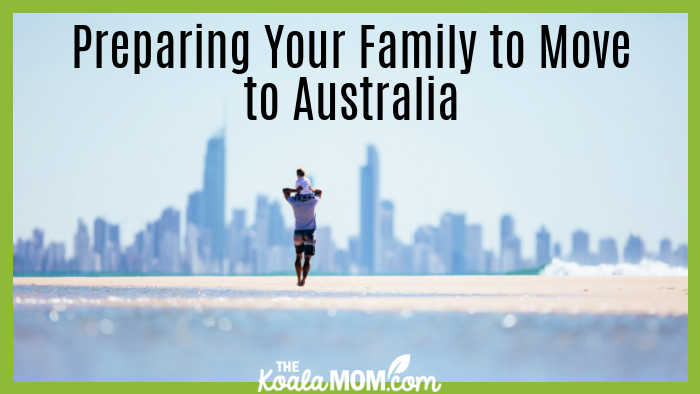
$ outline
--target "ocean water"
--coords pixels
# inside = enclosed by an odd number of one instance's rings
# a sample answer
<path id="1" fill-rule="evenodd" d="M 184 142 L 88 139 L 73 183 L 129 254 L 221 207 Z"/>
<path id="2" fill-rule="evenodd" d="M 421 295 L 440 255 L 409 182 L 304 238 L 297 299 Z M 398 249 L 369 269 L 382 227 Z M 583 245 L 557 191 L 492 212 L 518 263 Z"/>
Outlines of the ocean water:
<path id="1" fill-rule="evenodd" d="M 688 266 L 683 266 L 673 265 L 657 260 L 644 259 L 638 263 L 629 263 L 621 262 L 614 264 L 603 264 L 591 265 L 561 260 L 555 258 L 552 262 L 543 268 L 539 275 L 548 276 L 684 276 L 688 277 Z"/>
<path id="2" fill-rule="evenodd" d="M 688 380 L 688 317 L 617 315 L 500 314 L 436 312 L 404 312 L 399 313 L 334 310 L 278 310 L 204 309 L 200 307 L 107 307 L 98 302 L 106 297 L 163 299 L 164 304 L 173 292 L 182 297 L 229 296 L 225 290 L 204 294 L 196 290 L 172 289 L 102 288 L 34 286 L 15 286 L 13 313 L 13 375 L 17 381 L 55 380 L 137 380 L 193 380 L 256 381 L 262 369 L 275 368 L 275 361 L 299 361 L 300 370 L 311 369 L 313 375 L 327 376 L 330 369 L 386 369 L 398 355 L 411 353 L 411 363 L 405 375 L 434 375 L 439 381 L 582 380 Z M 77 297 L 97 301 L 91 305 L 66 302 Z"/>

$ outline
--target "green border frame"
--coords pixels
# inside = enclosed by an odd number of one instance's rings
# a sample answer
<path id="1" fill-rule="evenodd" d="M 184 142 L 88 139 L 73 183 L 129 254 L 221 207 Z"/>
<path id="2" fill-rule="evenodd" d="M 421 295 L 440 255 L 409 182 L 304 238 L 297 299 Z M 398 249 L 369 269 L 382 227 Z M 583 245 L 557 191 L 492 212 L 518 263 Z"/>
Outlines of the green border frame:
<path id="1" fill-rule="evenodd" d="M 697 84 L 690 74 L 691 64 L 695 64 L 696 31 L 690 22 L 698 3 L 686 0 L 673 0 L 661 2 L 646 0 L 582 0 L 575 3 L 564 0 L 502 0 L 498 1 L 434 0 L 430 1 L 410 0 L 355 0 L 351 2 L 334 2 L 327 0 L 305 0 L 301 3 L 282 0 L 268 0 L 264 2 L 237 2 L 221 0 L 201 0 L 192 2 L 159 0 L 147 2 L 136 0 L 123 0 L 112 3 L 89 0 L 69 0 L 61 2 L 46 0 L 23 1 L 6 0 L 2 6 L 2 47 L 1 60 L 2 90 L 6 92 L 2 98 L 3 133 L 0 138 L 0 169 L 0 183 L 8 185 L 13 181 L 13 13 L 88 13 L 133 12 L 141 13 L 158 12 L 185 13 L 221 12 L 242 13 L 343 13 L 475 13 L 479 12 L 502 13 L 689 13 L 688 38 L 688 149 L 691 154 L 691 130 L 697 128 L 692 105 L 694 88 Z M 226 383 L 205 383 L 196 387 L 197 382 L 185 383 L 97 383 L 33 383 L 14 382 L 12 370 L 12 242 L 13 196 L 11 187 L 1 196 L 3 225 L 0 229 L 0 255 L 6 256 L 9 278 L 2 286 L 4 294 L 9 295 L 10 303 L 0 316 L 7 322 L 0 325 L 0 337 L 8 338 L 6 357 L 2 358 L 0 366 L 10 374 L 2 381 L 3 392 L 22 393 L 50 391 L 54 393 L 87 393 L 96 390 L 106 393 L 122 394 L 125 389 L 134 392 L 149 392 L 153 390 L 188 393 L 193 389 L 219 393 L 244 392 L 257 392 L 257 383 L 230 382 Z M 639 383 L 619 382 L 561 383 L 557 382 L 443 383 L 442 393 L 465 393 L 475 391 L 536 393 L 540 394 L 557 393 L 588 394 L 593 390 L 603 393 L 617 393 L 631 391 L 637 394 L 657 394 L 661 391 L 691 392 L 691 381 Z M 689 171 L 696 163 L 689 154 Z M 689 197 L 694 191 L 689 175 Z M 689 356 L 689 377 L 694 375 Z M 689 221 L 695 212 L 689 209 Z M 692 342 L 689 337 L 689 355 Z"/>

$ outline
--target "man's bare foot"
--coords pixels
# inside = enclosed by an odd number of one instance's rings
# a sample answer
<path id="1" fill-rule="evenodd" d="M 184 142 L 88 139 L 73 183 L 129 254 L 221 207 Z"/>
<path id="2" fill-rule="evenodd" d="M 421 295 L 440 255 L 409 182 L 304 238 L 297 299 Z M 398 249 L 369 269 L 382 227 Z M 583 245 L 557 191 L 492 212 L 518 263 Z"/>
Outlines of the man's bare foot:
<path id="1" fill-rule="evenodd" d="M 302 279 L 299 285 L 300 286 L 304 286 L 306 278 Z"/>

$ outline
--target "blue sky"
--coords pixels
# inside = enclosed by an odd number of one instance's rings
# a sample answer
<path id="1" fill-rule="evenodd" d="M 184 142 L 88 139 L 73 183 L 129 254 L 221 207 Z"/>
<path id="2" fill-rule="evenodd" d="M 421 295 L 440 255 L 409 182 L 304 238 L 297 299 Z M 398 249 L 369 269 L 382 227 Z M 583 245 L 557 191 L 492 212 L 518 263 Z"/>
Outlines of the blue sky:
<path id="1" fill-rule="evenodd" d="M 124 244 L 167 205 L 184 211 L 188 192 L 201 187 L 206 140 L 225 122 L 227 126 L 227 222 L 233 207 L 248 208 L 250 220 L 258 192 L 278 198 L 281 187 L 294 182 L 294 168 L 305 167 L 326 194 L 317 214 L 321 225 L 332 225 L 335 240 L 341 245 L 359 229 L 359 168 L 365 161 L 365 144 L 375 143 L 380 154 L 380 194 L 396 203 L 396 235 L 407 242 L 418 225 L 437 222 L 444 211 L 466 212 L 468 222 L 483 224 L 486 247 L 497 247 L 499 216 L 508 211 L 516 217 L 516 231 L 523 239 L 525 255 L 533 254 L 535 230 L 544 224 L 568 252 L 571 232 L 579 227 L 591 232 L 593 246 L 601 236 L 615 236 L 621 244 L 630 232 L 641 234 L 652 251 L 664 235 L 685 243 L 688 232 L 688 95 L 687 18 L 686 14 L 582 15 L 437 15 L 218 15 L 16 14 L 14 18 L 13 153 L 13 238 L 29 236 L 32 228 L 41 226 L 49 239 L 68 242 L 70 252 L 78 216 L 91 223 L 97 215 L 121 224 Z M 83 68 L 73 69 L 73 24 L 88 24 L 93 30 L 149 30 L 153 35 L 162 30 L 194 30 L 197 22 L 212 30 L 250 30 L 251 58 L 248 73 L 236 76 L 229 69 L 161 69 L 152 67 L 135 76 L 131 68 L 113 69 L 105 47 L 105 68 L 94 69 L 94 52 L 83 58 Z M 410 82 L 417 76 L 435 75 L 436 80 L 455 83 L 458 91 L 458 121 L 292 121 L 297 79 L 304 74 L 312 82 L 358 83 L 365 74 L 375 82 Z M 363 71 L 359 66 L 360 24 L 375 23 L 377 36 L 381 30 L 424 29 L 435 33 L 438 22 L 478 31 L 472 73 L 463 76 L 456 70 L 382 70 L 377 66 Z M 630 64 L 627 68 L 540 70 L 539 25 L 567 24 L 571 36 L 575 30 L 626 30 L 630 37 Z M 264 24 L 285 24 L 285 30 L 345 30 L 340 69 L 272 69 Z M 491 39 L 488 33 L 493 24 L 524 33 L 525 61 L 520 69 L 494 69 L 491 65 Z M 248 75 L 258 82 L 275 82 L 280 92 L 279 116 L 274 121 L 246 120 L 244 81 Z M 291 212 L 284 206 L 285 217 L 291 224 Z M 370 54 L 370 64 L 376 64 L 376 52 Z"/>

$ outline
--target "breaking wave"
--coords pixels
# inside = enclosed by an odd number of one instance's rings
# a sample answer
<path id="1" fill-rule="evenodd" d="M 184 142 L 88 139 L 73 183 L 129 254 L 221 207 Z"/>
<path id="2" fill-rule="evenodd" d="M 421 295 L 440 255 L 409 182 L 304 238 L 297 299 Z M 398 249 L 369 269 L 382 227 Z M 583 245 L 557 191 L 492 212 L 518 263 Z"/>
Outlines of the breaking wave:
<path id="1" fill-rule="evenodd" d="M 583 265 L 573 262 L 569 262 L 557 259 L 553 259 L 552 263 L 544 267 L 540 274 L 544 276 L 688 276 L 688 271 L 687 267 L 673 266 L 660 261 L 645 259 L 638 264 L 627 263 L 588 265 Z"/>

